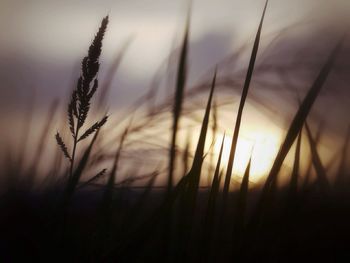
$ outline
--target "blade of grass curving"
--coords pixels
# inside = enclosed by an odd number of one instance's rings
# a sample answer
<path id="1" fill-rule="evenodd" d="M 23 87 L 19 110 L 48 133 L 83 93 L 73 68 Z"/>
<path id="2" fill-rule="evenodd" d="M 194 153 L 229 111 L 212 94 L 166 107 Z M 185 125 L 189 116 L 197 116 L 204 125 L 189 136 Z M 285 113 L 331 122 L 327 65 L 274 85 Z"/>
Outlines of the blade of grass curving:
<path id="1" fill-rule="evenodd" d="M 179 260 L 183 260 L 186 256 L 186 250 L 189 239 L 192 232 L 193 216 L 195 211 L 196 201 L 199 185 L 201 172 L 203 161 L 204 150 L 206 139 L 209 122 L 210 112 L 212 99 L 216 81 L 217 69 L 215 69 L 210 92 L 206 108 L 204 117 L 202 123 L 200 134 L 191 168 L 187 175 L 189 179 L 188 186 L 184 193 L 184 200 L 186 200 L 185 207 L 182 208 L 181 221 L 181 226 L 180 241 L 181 245 L 179 246 L 180 250 L 177 254 Z"/>
<path id="2" fill-rule="evenodd" d="M 268 193 L 272 184 L 277 178 L 279 172 L 286 156 L 299 133 L 302 128 L 314 102 L 325 83 L 330 72 L 333 66 L 335 60 L 340 49 L 343 40 L 341 40 L 332 51 L 307 94 L 301 104 L 288 130 L 284 140 L 272 166 L 272 167 L 266 180 L 259 200 L 256 208 L 252 217 L 251 224 L 252 226 L 257 227 L 260 225 L 261 221 L 267 202 Z"/>
<path id="3" fill-rule="evenodd" d="M 287 132 L 287 134 L 279 152 L 274 162 L 273 166 L 267 179 L 264 188 L 267 188 L 272 181 L 276 177 L 287 154 L 291 146 L 302 128 L 307 116 L 309 113 L 313 104 L 322 88 L 332 68 L 340 48 L 342 42 L 339 42 L 330 55 L 310 89 L 299 108 Z"/>
<path id="4" fill-rule="evenodd" d="M 91 184 L 95 181 L 96 181 L 102 177 L 103 176 L 104 176 L 107 170 L 108 169 L 103 169 L 94 176 L 87 181 L 83 183 L 78 186 L 77 185 L 77 190 L 79 187 L 79 189 L 87 186 Z"/>
<path id="5" fill-rule="evenodd" d="M 172 131 L 170 148 L 169 157 L 169 168 L 168 179 L 167 192 L 169 193 L 172 187 L 173 183 L 174 166 L 175 162 L 176 154 L 176 147 L 177 135 L 179 123 L 180 115 L 181 117 L 182 106 L 184 98 L 184 92 L 186 80 L 187 68 L 187 56 L 188 48 L 189 26 L 189 16 L 186 24 L 185 33 L 182 45 L 178 67 L 176 86 L 176 89 L 174 98 L 173 111 L 172 110 L 173 118 Z"/>
<path id="6" fill-rule="evenodd" d="M 314 138 L 312 136 L 311 131 L 306 121 L 305 125 L 309 142 L 312 160 L 315 168 L 318 181 L 321 188 L 324 192 L 329 192 L 330 188 L 330 186 L 329 182 L 327 178 L 326 172 L 321 160 L 320 156 L 319 156 Z"/>
<path id="7" fill-rule="evenodd" d="M 304 193 L 306 191 L 310 181 L 312 167 L 313 163 L 311 155 L 308 162 L 308 165 L 305 174 L 302 189 Z M 321 141 L 321 137 L 324 132 L 324 121 L 321 121 L 321 122 L 317 130 L 317 132 L 314 140 L 317 148 L 320 141 Z"/>
<path id="8" fill-rule="evenodd" d="M 251 55 L 247 72 L 240 101 L 235 124 L 234 133 L 232 139 L 230 151 L 229 160 L 227 166 L 223 192 L 223 199 L 222 218 L 224 217 L 226 212 L 227 200 L 230 184 L 232 173 L 235 155 L 241 122 L 244 107 L 250 85 L 251 80 L 258 51 L 263 22 L 268 2 L 268 0 L 265 3 L 265 4 L 259 26 L 256 34 L 254 43 Z"/>

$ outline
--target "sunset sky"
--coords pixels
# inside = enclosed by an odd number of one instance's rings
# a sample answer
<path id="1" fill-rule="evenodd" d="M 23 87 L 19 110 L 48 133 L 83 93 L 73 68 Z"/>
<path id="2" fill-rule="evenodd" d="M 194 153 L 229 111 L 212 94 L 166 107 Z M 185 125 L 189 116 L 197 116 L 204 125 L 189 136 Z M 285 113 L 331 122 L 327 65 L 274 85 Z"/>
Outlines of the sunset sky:
<path id="1" fill-rule="evenodd" d="M 64 94 L 79 68 L 79 62 L 86 53 L 87 48 L 97 28 L 102 17 L 108 14 L 110 18 L 110 24 L 104 42 L 102 68 L 106 68 L 128 38 L 132 38 L 130 46 L 126 54 L 115 85 L 119 88 L 113 95 L 116 102 L 123 103 L 142 90 L 172 49 L 178 46 L 182 34 L 188 6 L 187 1 L 94 1 L 0 0 L 0 45 L 2 89 L 7 91 L 6 101 L 9 102 L 8 98 L 17 100 L 19 95 L 24 96 L 28 86 L 36 86 L 40 94 L 51 97 Z M 233 51 L 244 42 L 251 41 L 255 33 L 264 2 L 263 0 L 233 1 L 222 0 L 218 1 L 199 0 L 192 3 L 191 32 L 190 39 L 191 43 L 190 76 L 194 79 L 217 62 Z M 325 31 L 341 21 L 343 16 L 350 13 L 350 1 L 304 0 L 272 0 L 269 4 L 263 32 L 263 44 L 267 44 L 278 30 L 298 22 L 297 30 L 301 32 L 310 31 L 322 26 Z M 123 94 L 123 100 L 118 102 L 118 96 Z"/>
<path id="2" fill-rule="evenodd" d="M 103 81 L 106 71 L 126 42 L 130 41 L 121 65 L 114 79 L 107 106 L 114 111 L 125 108 L 146 92 L 154 75 L 160 67 L 166 73 L 166 57 L 181 44 L 188 7 L 188 1 L 96 1 L 0 0 L 0 56 L 1 104 L 0 117 L 17 121 L 18 116 L 25 112 L 30 98 L 35 94 L 35 101 L 44 101 L 40 105 L 47 107 L 53 99 L 67 97 L 79 74 L 81 59 L 86 55 L 88 47 L 103 17 L 109 14 L 110 22 L 104 41 L 99 79 Z M 292 71 L 293 75 L 292 80 L 302 95 L 309 88 L 322 63 L 341 34 L 349 25 L 350 2 L 346 0 L 271 0 L 266 13 L 257 65 L 262 61 L 272 64 L 287 65 L 296 58 L 300 58 Z M 230 76 L 231 72 L 243 72 L 238 76 L 244 76 L 253 40 L 265 1 L 261 0 L 236 1 L 222 0 L 218 1 L 196 0 L 192 2 L 190 26 L 189 86 L 211 78 L 205 75 L 217 63 L 225 59 L 245 43 L 249 43 L 235 63 L 219 68 L 219 75 Z M 264 141 L 272 136 L 273 140 L 268 141 L 272 152 L 277 152 L 281 134 L 293 115 L 297 106 L 295 94 L 286 92 L 275 75 L 263 74 L 258 72 L 253 76 L 252 91 L 256 99 L 249 102 L 246 112 L 247 121 L 243 126 L 243 135 L 247 138 L 249 146 L 244 149 L 248 157 L 251 146 L 249 140 L 256 140 L 253 130 L 265 127 L 258 137 Z M 347 75 L 342 67 L 338 78 L 332 77 L 338 87 L 330 93 L 325 93 L 316 106 L 319 116 L 331 105 L 329 113 L 333 115 L 332 121 L 340 125 L 333 129 L 333 133 L 343 132 L 347 124 L 342 113 L 347 106 L 349 91 L 344 86 Z M 261 85 L 257 80 L 267 80 L 276 84 L 277 89 L 253 89 Z M 233 118 L 231 111 L 228 118 L 222 118 L 223 129 L 233 129 Z M 254 117 L 261 108 L 255 107 L 265 105 L 271 107 L 269 114 L 260 113 L 262 117 Z M 309 71 L 298 71 L 309 63 L 313 65 Z M 284 28 L 289 28 L 280 38 L 274 39 Z M 166 86 L 162 88 L 173 91 L 174 85 Z M 240 92 L 240 83 L 236 91 Z"/>

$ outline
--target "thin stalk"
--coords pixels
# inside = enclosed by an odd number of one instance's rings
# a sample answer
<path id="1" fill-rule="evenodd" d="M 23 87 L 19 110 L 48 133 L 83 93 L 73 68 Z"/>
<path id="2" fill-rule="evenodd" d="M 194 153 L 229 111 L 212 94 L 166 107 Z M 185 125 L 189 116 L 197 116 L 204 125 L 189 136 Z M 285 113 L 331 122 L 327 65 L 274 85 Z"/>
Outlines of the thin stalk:
<path id="1" fill-rule="evenodd" d="M 253 73 L 254 67 L 259 46 L 261 32 L 264 18 L 268 2 L 267 0 L 265 4 L 259 26 L 256 35 L 251 55 L 247 72 L 243 89 L 241 97 L 238 111 L 235 124 L 234 133 L 232 139 L 230 152 L 229 159 L 227 167 L 225 179 L 223 193 L 223 200 L 222 219 L 226 212 L 227 201 L 230 183 L 233 167 L 235 157 L 236 149 L 239 133 L 243 111 Z"/>
<path id="2" fill-rule="evenodd" d="M 78 124 L 79 123 L 77 123 L 75 131 L 74 139 L 73 143 L 73 147 L 71 156 L 70 171 L 69 178 L 72 178 L 73 174 L 74 163 L 76 152 L 77 145 L 78 141 L 77 140 L 80 128 Z"/>

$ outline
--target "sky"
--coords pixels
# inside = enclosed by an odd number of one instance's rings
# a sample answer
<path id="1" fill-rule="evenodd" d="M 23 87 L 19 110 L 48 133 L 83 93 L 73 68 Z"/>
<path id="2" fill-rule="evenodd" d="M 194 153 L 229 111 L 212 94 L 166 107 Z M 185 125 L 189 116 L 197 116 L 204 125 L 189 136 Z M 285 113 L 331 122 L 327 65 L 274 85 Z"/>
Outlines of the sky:
<path id="1" fill-rule="evenodd" d="M 47 96 L 62 95 L 63 91 L 69 90 L 69 84 L 72 80 L 74 73 L 78 72 L 79 62 L 85 54 L 91 40 L 97 29 L 101 19 L 108 14 L 111 18 L 103 49 L 102 67 L 107 68 L 111 61 L 130 37 L 131 43 L 127 51 L 117 79 L 116 86 L 125 92 L 124 100 L 145 87 L 142 83 L 149 82 L 153 75 L 172 49 L 179 45 L 184 26 L 188 5 L 187 1 L 152 1 L 148 0 L 136 1 L 84 1 L 20 0 L 1 0 L 0 17 L 0 34 L 1 78 L 12 99 L 25 94 L 28 85 L 37 86 L 38 93 Z M 198 0 L 192 2 L 191 32 L 192 58 L 190 62 L 191 77 L 196 78 L 201 73 L 229 54 L 242 43 L 253 39 L 264 4 L 263 0 L 232 1 L 222 0 L 218 1 Z M 263 31 L 267 43 L 270 35 L 287 26 L 296 23 L 301 23 L 307 26 L 297 26 L 302 30 L 310 24 L 314 27 L 322 21 L 326 21 L 328 27 L 350 12 L 350 5 L 348 1 L 306 0 L 270 0 Z M 11 91 L 15 85 L 16 93 Z"/>
<path id="2" fill-rule="evenodd" d="M 0 81 L 1 85 L 0 114 L 3 123 L 13 120 L 17 122 L 28 109 L 29 101 L 35 97 L 36 107 L 41 114 L 54 99 L 67 97 L 79 74 L 81 60 L 85 55 L 103 17 L 109 15 L 110 21 L 103 45 L 99 78 L 102 82 L 110 65 L 126 43 L 129 43 L 117 73 L 113 79 L 111 92 L 108 98 L 108 107 L 113 111 L 123 110 L 145 93 L 151 84 L 155 74 L 160 70 L 162 77 L 166 79 L 166 60 L 170 53 L 179 47 L 183 34 L 189 5 L 188 1 L 153 0 L 127 1 L 105 0 L 101 1 L 85 0 L 0 0 Z M 274 126 L 266 136 L 280 137 L 282 128 L 288 124 L 297 106 L 294 93 L 281 82 L 278 75 L 268 70 L 268 65 L 276 65 L 286 67 L 293 63 L 294 67 L 286 77 L 288 83 L 296 85 L 301 97 L 310 86 L 323 62 L 339 37 L 349 26 L 350 0 L 270 0 L 265 18 L 257 65 L 261 67 L 254 75 L 252 83 L 252 93 L 249 97 L 249 106 L 246 112 L 246 118 L 252 122 L 242 128 L 248 131 L 244 134 L 249 137 L 251 127 Z M 188 86 L 193 86 L 211 78 L 206 73 L 211 72 L 216 64 L 225 61 L 219 68 L 219 75 L 222 79 L 230 77 L 237 82 L 235 88 L 222 93 L 222 98 L 238 94 L 242 85 L 253 41 L 265 1 L 261 0 L 193 0 L 191 6 Z M 339 74 L 331 76 L 333 92 L 325 92 L 315 105 L 319 117 L 325 113 L 332 114 L 331 121 L 326 124 L 330 127 L 339 127 L 331 131 L 341 135 L 348 123 L 348 119 L 343 113 L 350 101 L 347 99 L 350 91 L 346 87 L 349 66 L 344 62 L 349 56 L 348 44 L 346 44 L 339 63 Z M 169 95 L 173 90 L 175 85 L 163 85 L 164 93 Z M 245 48 L 231 61 L 226 61 L 232 55 L 245 43 Z M 232 128 L 232 123 L 223 118 L 223 128 Z M 175 63 L 169 67 L 173 74 L 176 67 Z M 269 80 L 269 84 L 260 84 Z M 11 135 L 13 129 L 8 129 Z"/>

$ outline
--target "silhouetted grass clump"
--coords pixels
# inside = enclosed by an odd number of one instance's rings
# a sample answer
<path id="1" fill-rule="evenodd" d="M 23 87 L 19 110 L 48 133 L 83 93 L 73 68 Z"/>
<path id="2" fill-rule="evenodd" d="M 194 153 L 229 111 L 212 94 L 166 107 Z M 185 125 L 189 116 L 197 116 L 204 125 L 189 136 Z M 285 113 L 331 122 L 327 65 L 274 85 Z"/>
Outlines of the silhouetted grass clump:
<path id="1" fill-rule="evenodd" d="M 238 152 L 237 145 L 244 109 L 254 72 L 267 4 L 266 2 L 251 53 L 235 122 L 228 164 L 223 161 L 225 134 L 216 161 L 212 154 L 209 169 L 204 165 L 206 157 L 212 149 L 206 152 L 211 122 L 211 113 L 214 117 L 212 129 L 214 139 L 218 129 L 218 106 L 214 99 L 219 80 L 220 66 L 211 75 L 210 88 L 198 139 L 192 156 L 189 145 L 194 143 L 188 137 L 184 151 L 179 150 L 179 121 L 186 115 L 183 106 L 190 95 L 185 89 L 186 85 L 189 30 L 189 19 L 186 27 L 179 57 L 174 95 L 169 101 L 154 108 L 137 124 L 134 119 L 138 105 L 130 109 L 129 123 L 115 135 L 114 126 L 109 130 L 107 146 L 115 144 L 117 148 L 103 147 L 105 142 L 98 137 L 107 121 L 107 115 L 84 130 L 90 116 L 94 96 L 99 90 L 98 71 L 103 39 L 108 23 L 108 17 L 104 18 L 86 56 L 82 61 L 81 74 L 71 95 L 65 120 L 71 142 L 67 145 L 58 131 L 55 138 L 61 152 L 55 159 L 47 174 L 47 184 L 36 188 L 24 181 L 12 179 L 25 177 L 37 172 L 43 149 L 42 142 L 35 152 L 36 157 L 27 172 L 14 166 L 19 162 L 8 162 L 4 170 L 11 184 L 2 194 L 0 206 L 2 215 L 0 221 L 0 261 L 5 262 L 37 261 L 48 262 L 257 262 L 294 262 L 298 261 L 325 262 L 345 262 L 350 259 L 348 253 L 350 194 L 350 178 L 346 166 L 349 131 L 342 148 L 334 184 L 318 150 L 319 135 L 315 136 L 307 121 L 313 105 L 333 69 L 344 40 L 340 41 L 329 55 L 299 106 L 286 133 L 284 140 L 262 187 L 252 186 L 250 181 L 252 162 L 250 158 L 238 189 L 230 190 L 233 165 Z M 165 169 L 157 168 L 148 173 L 143 167 L 137 167 L 136 155 L 131 158 L 131 171 L 123 180 L 119 175 L 126 172 L 121 168 L 126 147 L 135 147 L 129 138 L 143 130 L 146 125 L 155 125 L 167 111 L 171 114 L 170 142 L 160 153 L 167 165 Z M 293 145 L 295 145 L 293 165 L 289 180 L 284 185 L 277 184 L 282 166 Z M 301 161 L 306 155 L 302 150 L 303 140 L 307 140 L 310 148 L 310 161 L 305 173 L 301 168 Z M 209 171 L 211 179 L 209 187 L 201 187 L 201 178 L 205 169 Z M 100 109 L 110 86 L 109 79 L 101 92 L 98 104 Z M 137 104 L 152 102 L 154 92 L 152 88 Z M 56 101 L 49 112 L 46 129 L 52 126 L 52 119 L 57 107 Z M 165 187 L 155 187 L 155 180 L 161 174 L 166 175 Z M 136 140 L 136 151 L 145 159 L 146 155 Z M 90 142 L 81 151 L 77 148 L 91 136 Z M 174 174 L 181 170 L 181 178 L 176 182 Z M 61 165 L 62 155 L 67 161 L 67 165 Z M 315 179 L 309 179 L 314 168 Z M 139 186 L 133 183 L 148 180 Z M 44 131 L 42 138 L 46 140 L 47 135 Z M 124 121 L 119 120 L 115 127 Z"/>

